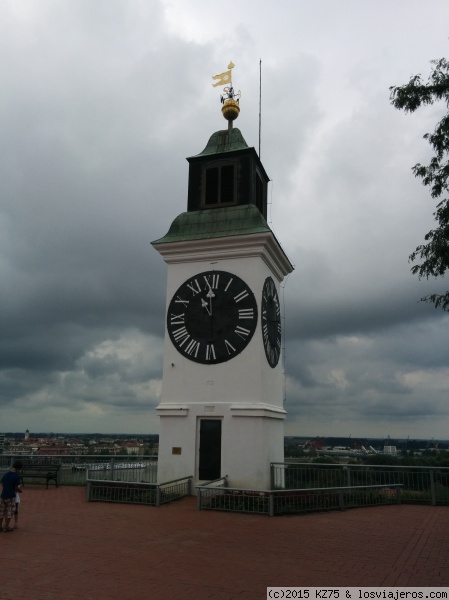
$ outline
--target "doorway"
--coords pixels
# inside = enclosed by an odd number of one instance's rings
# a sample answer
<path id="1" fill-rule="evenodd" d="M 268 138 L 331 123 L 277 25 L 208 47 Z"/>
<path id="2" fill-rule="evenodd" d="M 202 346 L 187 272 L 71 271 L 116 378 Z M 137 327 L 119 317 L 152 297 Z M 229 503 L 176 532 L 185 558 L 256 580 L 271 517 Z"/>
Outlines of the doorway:
<path id="1" fill-rule="evenodd" d="M 221 477 L 221 447 L 222 421 L 218 419 L 200 419 L 199 446 L 199 480 L 214 480 Z"/>

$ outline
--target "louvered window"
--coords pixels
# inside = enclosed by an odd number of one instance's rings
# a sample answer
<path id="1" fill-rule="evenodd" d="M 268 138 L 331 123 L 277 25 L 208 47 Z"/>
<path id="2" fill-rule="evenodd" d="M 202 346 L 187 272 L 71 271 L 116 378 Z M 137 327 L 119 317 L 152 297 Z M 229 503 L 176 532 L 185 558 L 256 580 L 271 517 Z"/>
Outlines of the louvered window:
<path id="1" fill-rule="evenodd" d="M 264 215 L 264 184 L 262 179 L 258 171 L 256 171 L 256 183 L 255 187 L 256 195 L 255 193 L 256 199 L 256 205 L 260 212 Z"/>
<path id="2" fill-rule="evenodd" d="M 221 162 L 205 167 L 203 181 L 203 205 L 208 207 L 236 204 L 236 198 L 235 164 L 227 162 Z"/>

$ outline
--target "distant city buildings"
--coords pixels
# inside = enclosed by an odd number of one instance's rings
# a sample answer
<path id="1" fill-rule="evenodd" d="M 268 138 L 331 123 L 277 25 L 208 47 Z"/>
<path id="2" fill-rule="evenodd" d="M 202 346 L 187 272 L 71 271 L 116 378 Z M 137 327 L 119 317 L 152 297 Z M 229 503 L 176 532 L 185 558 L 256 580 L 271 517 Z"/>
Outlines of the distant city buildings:
<path id="1" fill-rule="evenodd" d="M 158 435 L 152 435 L 147 438 L 137 438 L 123 435 L 111 437 L 99 434 L 95 436 L 81 434 L 76 437 L 58 435 L 42 436 L 33 436 L 27 428 L 25 434 L 0 434 L 0 453 L 23 456 L 28 455 L 56 455 L 60 456 L 77 455 L 125 455 L 130 456 L 154 454 L 158 454 Z"/>
<path id="2" fill-rule="evenodd" d="M 127 456 L 158 455 L 159 445 L 158 434 L 152 434 L 140 437 L 124 434 L 107 435 L 103 434 L 84 434 L 68 435 L 39 433 L 34 435 L 28 430 L 24 433 L 0 433 L 0 454 L 15 455 L 49 455 L 70 456 L 92 455 L 115 456 L 120 455 Z M 304 436 L 287 436 L 284 440 L 286 458 L 299 460 L 303 457 L 308 459 L 326 456 L 337 459 L 355 459 L 362 460 L 367 457 L 386 455 L 391 458 L 427 456 L 446 456 L 449 451 L 449 440 L 426 440 L 366 438 L 354 440 L 336 437 L 309 438 Z"/>

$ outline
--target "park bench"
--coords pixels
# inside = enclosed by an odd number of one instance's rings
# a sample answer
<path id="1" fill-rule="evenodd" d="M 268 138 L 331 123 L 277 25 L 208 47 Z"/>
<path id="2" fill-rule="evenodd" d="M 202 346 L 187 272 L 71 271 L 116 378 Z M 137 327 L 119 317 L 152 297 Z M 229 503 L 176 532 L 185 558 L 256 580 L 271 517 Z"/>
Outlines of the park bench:
<path id="1" fill-rule="evenodd" d="M 28 464 L 24 464 L 20 474 L 22 484 L 27 480 L 32 479 L 45 479 L 47 490 L 50 481 L 53 481 L 58 488 L 58 474 L 62 464 L 34 463 L 30 463 Z"/>

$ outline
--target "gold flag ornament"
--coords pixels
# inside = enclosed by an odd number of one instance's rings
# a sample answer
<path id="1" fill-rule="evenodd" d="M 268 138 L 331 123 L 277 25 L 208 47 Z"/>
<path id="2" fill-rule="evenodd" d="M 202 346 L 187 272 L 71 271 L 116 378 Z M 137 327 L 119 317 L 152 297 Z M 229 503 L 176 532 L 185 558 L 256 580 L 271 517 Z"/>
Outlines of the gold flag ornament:
<path id="1" fill-rule="evenodd" d="M 212 77 L 213 80 L 219 80 L 212 84 L 213 88 L 214 87 L 227 85 L 231 83 L 232 81 L 231 69 L 220 74 L 213 76 Z"/>

